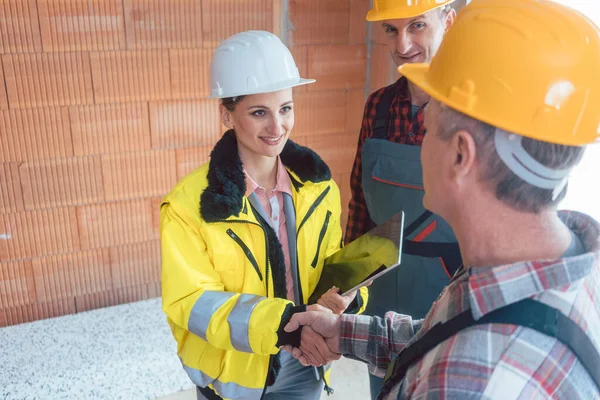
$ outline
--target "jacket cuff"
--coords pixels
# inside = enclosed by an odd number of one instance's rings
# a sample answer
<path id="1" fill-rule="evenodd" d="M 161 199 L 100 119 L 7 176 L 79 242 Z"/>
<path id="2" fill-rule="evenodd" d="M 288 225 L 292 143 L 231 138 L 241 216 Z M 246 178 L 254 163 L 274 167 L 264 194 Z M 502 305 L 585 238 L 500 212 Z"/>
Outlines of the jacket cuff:
<path id="1" fill-rule="evenodd" d="M 363 305 L 363 301 L 360 290 L 359 290 L 356 295 L 354 299 L 349 305 L 344 313 L 345 314 L 357 314 L 362 307 Z"/>
<path id="2" fill-rule="evenodd" d="M 297 330 L 292 332 L 288 332 L 284 331 L 284 327 L 288 324 L 292 316 L 296 313 L 306 312 L 306 305 L 294 306 L 292 304 L 288 304 L 285 309 L 282 316 L 280 325 L 277 332 L 278 338 L 276 345 L 278 347 L 286 345 L 290 345 L 296 348 L 300 348 L 300 342 L 301 336 L 302 326 Z"/>

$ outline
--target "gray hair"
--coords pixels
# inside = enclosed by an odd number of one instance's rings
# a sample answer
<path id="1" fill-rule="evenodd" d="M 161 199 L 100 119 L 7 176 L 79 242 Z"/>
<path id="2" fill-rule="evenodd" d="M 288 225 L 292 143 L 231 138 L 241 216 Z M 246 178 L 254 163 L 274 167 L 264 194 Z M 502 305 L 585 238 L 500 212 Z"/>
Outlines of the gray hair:
<path id="1" fill-rule="evenodd" d="M 565 186 L 557 196 L 553 196 L 553 190 L 538 188 L 526 182 L 512 172 L 501 159 L 496 150 L 494 138 L 497 131 L 502 131 L 501 129 L 477 120 L 440 103 L 441 107 L 438 120 L 439 136 L 444 140 L 450 140 L 458 130 L 466 130 L 471 134 L 475 142 L 478 160 L 482 166 L 481 178 L 495 192 L 496 198 L 511 207 L 520 211 L 537 214 L 546 209 L 557 206 L 566 194 L 567 186 Z M 541 164 L 552 169 L 565 169 L 572 168 L 580 162 L 584 152 L 584 147 L 560 145 L 523 137 L 522 146 L 527 153 Z"/>

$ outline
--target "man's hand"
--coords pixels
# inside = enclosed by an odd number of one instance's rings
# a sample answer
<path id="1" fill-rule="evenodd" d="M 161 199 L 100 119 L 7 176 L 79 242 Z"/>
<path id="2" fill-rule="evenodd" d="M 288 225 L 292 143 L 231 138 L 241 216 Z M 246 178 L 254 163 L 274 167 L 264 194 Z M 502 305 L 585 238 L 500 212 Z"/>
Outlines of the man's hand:
<path id="1" fill-rule="evenodd" d="M 341 356 L 339 352 L 339 316 L 335 315 L 330 311 L 318 306 L 313 305 L 309 307 L 309 311 L 302 313 L 298 313 L 293 315 L 290 321 L 283 329 L 287 332 L 292 332 L 303 326 L 301 337 L 301 344 L 300 349 L 285 346 L 284 349 L 291 352 L 296 359 L 304 366 L 320 366 L 334 360 L 338 360 Z"/>
<path id="2" fill-rule="evenodd" d="M 334 286 L 321 296 L 316 303 L 331 310 L 334 314 L 341 315 L 345 311 L 352 302 L 356 296 L 357 292 L 358 291 L 354 291 L 347 295 L 343 296 L 339 293 L 340 289 Z"/>

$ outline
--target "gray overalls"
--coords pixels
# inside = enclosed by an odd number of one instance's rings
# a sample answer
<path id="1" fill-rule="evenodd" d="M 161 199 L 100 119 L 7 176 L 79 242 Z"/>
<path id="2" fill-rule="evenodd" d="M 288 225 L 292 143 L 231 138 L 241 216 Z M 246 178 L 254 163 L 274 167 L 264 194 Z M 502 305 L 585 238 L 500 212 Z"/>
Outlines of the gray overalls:
<path id="1" fill-rule="evenodd" d="M 422 202 L 424 194 L 423 187 L 420 146 L 395 143 L 388 141 L 389 113 L 395 90 L 391 87 L 385 91 L 377 105 L 372 138 L 366 139 L 362 152 L 362 187 L 370 217 L 377 224 L 381 224 L 402 209 L 405 213 L 405 237 L 401 265 L 383 279 L 376 280 L 369 288 L 369 299 L 365 314 L 383 317 L 388 310 L 410 315 L 414 318 L 423 318 L 462 261 L 454 233 L 446 221 L 425 209 Z M 376 398 L 383 383 L 382 380 L 370 374 L 372 398 Z M 417 120 L 412 120 L 413 133 L 418 129 Z"/>

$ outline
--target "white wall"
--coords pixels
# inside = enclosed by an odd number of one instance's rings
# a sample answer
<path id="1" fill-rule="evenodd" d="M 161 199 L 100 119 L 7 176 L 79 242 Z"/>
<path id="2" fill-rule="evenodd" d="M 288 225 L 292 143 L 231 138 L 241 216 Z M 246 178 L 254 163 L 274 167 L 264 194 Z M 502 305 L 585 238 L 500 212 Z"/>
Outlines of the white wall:
<path id="1" fill-rule="evenodd" d="M 567 196 L 560 206 L 561 209 L 571 209 L 585 212 L 600 221 L 600 143 L 589 146 L 582 162 L 573 172 L 570 181 L 569 190 Z M 557 2 L 572 7 L 585 15 L 593 21 L 596 25 L 600 26 L 600 8 L 597 0 L 554 0 Z M 596 79 L 600 79 L 600 70 L 599 75 Z"/>

